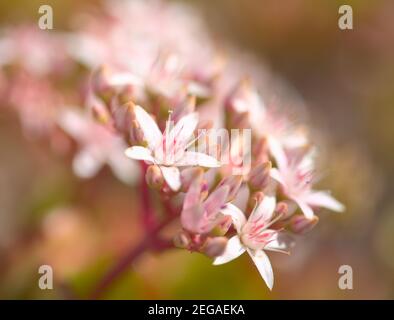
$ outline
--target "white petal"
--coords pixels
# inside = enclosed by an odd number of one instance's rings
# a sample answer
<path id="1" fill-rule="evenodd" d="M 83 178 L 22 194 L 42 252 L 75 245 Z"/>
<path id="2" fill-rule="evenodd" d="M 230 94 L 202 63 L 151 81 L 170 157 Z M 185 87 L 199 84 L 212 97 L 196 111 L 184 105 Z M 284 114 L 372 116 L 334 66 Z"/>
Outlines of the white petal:
<path id="1" fill-rule="evenodd" d="M 76 140 L 79 140 L 88 134 L 90 120 L 87 115 L 76 109 L 74 110 L 70 108 L 65 108 L 60 111 L 58 117 L 57 122 L 61 128 Z"/>
<path id="2" fill-rule="evenodd" d="M 133 85 L 140 86 L 144 83 L 143 82 L 141 78 L 129 72 L 124 72 L 120 73 L 116 73 L 109 76 L 108 76 L 107 80 L 109 85 L 114 86 L 120 86 Z"/>
<path id="3" fill-rule="evenodd" d="M 304 215 L 307 219 L 312 219 L 314 217 L 314 213 L 312 208 L 304 201 L 301 201 L 297 199 L 293 199 L 297 204 L 300 208 Z"/>
<path id="4" fill-rule="evenodd" d="M 160 168 L 162 172 L 164 178 L 169 187 L 174 191 L 178 191 L 180 189 L 181 185 L 180 172 L 178 168 L 176 167 L 172 167 L 160 166 Z"/>
<path id="5" fill-rule="evenodd" d="M 186 151 L 188 152 L 185 152 L 182 158 L 177 163 L 178 166 L 192 166 L 213 167 L 220 167 L 220 165 L 219 161 L 215 159 L 215 158 L 203 153 L 190 151 Z"/>
<path id="6" fill-rule="evenodd" d="M 262 277 L 270 290 L 272 290 L 273 285 L 274 281 L 274 277 L 272 267 L 268 257 L 263 250 L 259 250 L 254 252 L 248 249 L 248 252 Z"/>
<path id="7" fill-rule="evenodd" d="M 270 177 L 280 183 L 281 185 L 286 186 L 285 180 L 283 179 L 282 175 L 278 169 L 274 168 L 273 167 L 270 171 Z"/>
<path id="8" fill-rule="evenodd" d="M 287 167 L 288 163 L 287 157 L 284 150 L 282 146 L 278 140 L 272 137 L 268 137 L 268 143 L 269 149 L 271 154 L 275 160 L 279 169 L 280 170 L 281 170 Z"/>
<path id="9" fill-rule="evenodd" d="M 307 198 L 306 202 L 311 206 L 322 207 L 335 211 L 339 212 L 343 212 L 345 209 L 344 205 L 342 204 L 326 192 L 320 191 L 316 192 L 314 192 L 310 194 Z"/>
<path id="10" fill-rule="evenodd" d="M 250 217 L 250 221 L 256 220 L 262 218 L 263 221 L 269 221 L 271 218 L 274 212 L 276 205 L 276 197 L 271 195 L 265 195 L 262 201 L 260 202 L 252 213 Z"/>
<path id="11" fill-rule="evenodd" d="M 233 223 L 238 233 L 240 233 L 243 226 L 246 222 L 246 218 L 244 214 L 239 208 L 234 205 L 230 203 L 228 203 L 225 208 L 221 210 L 222 214 L 231 216 L 232 218 Z"/>
<path id="12" fill-rule="evenodd" d="M 273 251 L 284 253 L 288 253 L 290 248 L 292 247 L 294 243 L 293 239 L 289 236 L 286 235 L 281 232 L 276 232 L 264 248 L 264 250 L 268 250 Z"/>
<path id="13" fill-rule="evenodd" d="M 136 182 L 140 174 L 140 170 L 137 162 L 131 160 L 126 157 L 124 153 L 120 150 L 119 152 L 114 151 L 110 155 L 108 159 L 108 163 L 112 170 L 112 171 L 117 178 L 124 183 L 132 185 Z"/>
<path id="14" fill-rule="evenodd" d="M 147 161 L 154 162 L 154 158 L 152 157 L 151 152 L 150 150 L 144 147 L 138 146 L 132 146 L 134 147 L 130 147 L 125 150 L 125 155 L 129 158 L 137 160 L 143 160 Z"/>
<path id="15" fill-rule="evenodd" d="M 232 236 L 234 237 L 230 238 L 225 249 L 224 253 L 220 256 L 216 257 L 213 263 L 215 265 L 219 265 L 224 264 L 238 257 L 245 252 L 245 249 L 240 240 L 238 236 Z"/>
<path id="16" fill-rule="evenodd" d="M 146 140 L 150 149 L 153 150 L 160 143 L 161 143 L 162 138 L 162 134 L 159 128 L 154 120 L 143 108 L 139 106 L 135 106 L 134 113 L 135 111 L 136 119 L 137 121 L 140 126 Z"/>
<path id="17" fill-rule="evenodd" d="M 73 160 L 73 167 L 74 173 L 78 176 L 82 178 L 90 178 L 94 176 L 100 169 L 104 165 L 103 160 L 94 155 L 93 153 L 86 149 L 87 150 L 82 150 L 78 153 L 76 155 Z"/>
<path id="18" fill-rule="evenodd" d="M 169 139 L 176 139 L 177 141 L 177 145 L 184 145 L 185 145 L 185 147 L 191 138 L 195 129 L 196 129 L 198 122 L 198 114 L 194 112 L 193 112 L 181 118 L 176 124 L 170 132 L 169 135 Z"/>

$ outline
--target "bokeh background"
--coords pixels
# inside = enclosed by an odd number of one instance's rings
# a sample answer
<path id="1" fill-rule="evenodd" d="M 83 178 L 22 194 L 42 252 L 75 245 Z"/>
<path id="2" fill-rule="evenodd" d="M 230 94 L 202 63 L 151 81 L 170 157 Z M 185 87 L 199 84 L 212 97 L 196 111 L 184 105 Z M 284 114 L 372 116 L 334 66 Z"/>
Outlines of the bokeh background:
<path id="1" fill-rule="evenodd" d="M 186 2 L 200 11 L 212 34 L 253 55 L 300 94 L 305 103 L 308 125 L 324 136 L 322 188 L 328 188 L 348 208 L 344 214 L 322 213 L 321 221 L 311 233 L 301 239 L 290 257 L 271 254 L 276 279 L 273 291 L 269 291 L 246 256 L 222 267 L 213 267 L 205 256 L 174 249 L 162 254 L 145 253 L 106 293 L 104 299 L 188 299 L 193 298 L 228 299 L 394 299 L 394 293 L 394 58 L 394 1 L 368 0 L 346 1 L 353 7 L 354 29 L 343 31 L 338 28 L 338 9 L 345 1 L 312 0 L 275 1 L 271 0 L 221 0 L 211 1 L 195 0 Z M 22 132 L 16 115 L 0 107 L 0 298 L 83 298 L 112 263 L 140 239 L 141 233 L 136 213 L 138 209 L 137 188 L 127 186 L 116 180 L 106 168 L 92 180 L 82 180 L 75 177 L 70 168 L 70 160 L 53 153 L 47 141 L 30 141 Z M 18 0 L 0 2 L 0 28 L 38 21 L 37 8 L 42 4 L 50 4 L 54 10 L 55 30 L 67 30 L 71 16 L 86 10 L 100 10 L 102 1 L 54 1 Z M 44 264 L 53 266 L 55 277 L 54 289 L 43 291 L 38 288 L 38 266 Z M 338 267 L 349 264 L 353 269 L 353 290 L 340 290 L 338 286 Z"/>

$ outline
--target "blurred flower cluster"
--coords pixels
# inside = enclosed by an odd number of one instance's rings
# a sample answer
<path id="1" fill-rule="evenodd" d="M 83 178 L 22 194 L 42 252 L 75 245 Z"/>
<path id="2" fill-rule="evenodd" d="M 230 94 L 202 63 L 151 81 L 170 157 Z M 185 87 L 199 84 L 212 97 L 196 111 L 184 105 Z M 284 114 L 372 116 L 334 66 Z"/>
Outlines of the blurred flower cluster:
<path id="1" fill-rule="evenodd" d="M 73 154 L 72 166 L 76 175 L 84 179 L 94 177 L 104 165 L 108 165 L 116 177 L 127 184 L 137 184 L 140 177 L 141 213 L 148 242 L 146 249 L 162 250 L 173 246 L 157 235 L 163 226 L 175 220 L 180 219 L 180 228 L 171 235 L 171 241 L 176 247 L 202 253 L 214 259 L 214 265 L 227 263 L 247 251 L 269 289 L 273 288 L 273 271 L 266 251 L 288 253 L 293 244 L 293 234 L 305 234 L 319 222 L 316 213 L 322 208 L 340 212 L 345 208 L 327 192 L 314 190 L 316 150 L 305 128 L 296 125 L 281 107 L 268 105 L 264 96 L 259 90 L 260 79 L 249 72 L 256 66 L 211 39 L 195 13 L 181 5 L 150 1 L 119 2 L 110 2 L 103 13 L 84 16 L 76 20 L 73 31 L 62 33 L 43 31 L 32 25 L 2 31 L 0 42 L 0 60 L 1 104 L 17 112 L 27 138 L 47 138 L 56 153 Z M 155 198 L 164 209 L 164 215 L 158 215 L 150 202 Z M 76 148 L 70 147 L 69 138 L 75 142 Z"/>

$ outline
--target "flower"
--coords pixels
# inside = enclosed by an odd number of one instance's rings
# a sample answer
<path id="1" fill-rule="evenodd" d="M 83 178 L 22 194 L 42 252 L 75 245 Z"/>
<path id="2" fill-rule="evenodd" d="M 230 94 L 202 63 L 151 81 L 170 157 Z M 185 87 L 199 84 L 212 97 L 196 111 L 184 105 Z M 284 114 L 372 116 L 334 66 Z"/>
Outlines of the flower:
<path id="1" fill-rule="evenodd" d="M 207 185 L 203 179 L 201 173 L 190 186 L 185 196 L 181 216 L 181 221 L 183 228 L 192 233 L 199 234 L 205 234 L 209 232 L 217 225 L 222 222 L 224 217 L 220 212 L 227 203 L 230 190 L 230 186 L 226 183 L 220 185 L 209 195 L 205 201 L 203 201 L 204 194 L 207 194 Z"/>
<path id="2" fill-rule="evenodd" d="M 265 250 L 287 253 L 291 243 L 285 239 L 282 232 L 277 230 L 270 229 L 268 228 L 281 217 L 280 214 L 277 218 L 272 219 L 276 203 L 275 197 L 271 196 L 265 196 L 261 202 L 256 205 L 248 219 L 247 219 L 242 211 L 233 204 L 227 204 L 225 208 L 220 211 L 224 214 L 231 216 L 237 234 L 230 238 L 223 254 L 215 259 L 213 264 L 218 265 L 226 263 L 242 255 L 245 251 L 249 254 L 256 266 L 260 274 L 271 291 L 273 286 L 274 278 L 272 267 L 268 257 L 264 251 Z"/>
<path id="3" fill-rule="evenodd" d="M 183 117 L 173 126 L 170 116 L 163 134 L 154 120 L 141 106 L 135 106 L 134 111 L 136 119 L 143 133 L 148 147 L 133 146 L 125 150 L 125 154 L 130 158 L 138 160 L 143 160 L 158 165 L 168 186 L 174 191 L 178 191 L 181 186 L 181 179 L 178 167 L 187 166 L 219 167 L 220 163 L 214 158 L 206 154 L 187 150 L 190 145 L 195 141 L 191 139 L 198 123 L 198 114 L 193 112 Z"/>
<path id="4" fill-rule="evenodd" d="M 128 161 L 124 154 L 124 150 L 127 146 L 122 137 L 112 131 L 107 127 L 96 122 L 88 115 L 76 109 L 68 108 L 59 112 L 58 119 L 58 123 L 61 128 L 78 142 L 80 148 L 73 160 L 73 168 L 76 175 L 82 178 L 90 178 L 97 174 L 104 164 L 108 164 L 117 178 L 125 183 L 132 184 L 138 176 L 138 168 L 135 162 Z"/>
<path id="5" fill-rule="evenodd" d="M 314 151 L 302 152 L 301 153 L 296 150 L 286 152 L 278 143 L 274 150 L 273 154 L 278 168 L 272 168 L 270 172 L 271 177 L 281 184 L 284 194 L 298 205 L 306 218 L 313 219 L 314 215 L 313 207 L 323 207 L 335 211 L 340 212 L 344 211 L 345 207 L 327 192 L 323 191 L 316 191 L 312 189 L 313 176 L 314 172 Z"/>

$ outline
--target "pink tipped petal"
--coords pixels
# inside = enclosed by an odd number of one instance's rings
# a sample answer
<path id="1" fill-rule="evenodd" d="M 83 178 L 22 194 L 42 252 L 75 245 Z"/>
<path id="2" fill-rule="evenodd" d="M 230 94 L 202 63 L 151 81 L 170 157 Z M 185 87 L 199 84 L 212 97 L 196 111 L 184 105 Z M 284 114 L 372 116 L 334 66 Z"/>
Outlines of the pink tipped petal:
<path id="1" fill-rule="evenodd" d="M 259 272 L 262 277 L 270 290 L 272 290 L 274 281 L 274 277 L 272 267 L 268 257 L 264 251 L 260 250 L 253 252 L 252 251 L 248 249 L 248 252 Z"/>
<path id="2" fill-rule="evenodd" d="M 228 203 L 225 208 L 221 210 L 221 213 L 225 215 L 231 216 L 232 220 L 233 223 L 238 233 L 240 233 L 243 226 L 246 222 L 246 218 L 243 212 L 238 208 L 234 205 L 230 203 Z"/>
<path id="3" fill-rule="evenodd" d="M 276 205 L 276 200 L 275 196 L 267 195 L 266 194 L 261 202 L 260 202 L 252 213 L 250 217 L 250 221 L 256 220 L 262 218 L 262 221 L 267 221 L 271 220 L 271 218 L 274 212 Z"/>
<path id="4" fill-rule="evenodd" d="M 298 199 L 294 199 L 294 200 L 297 204 L 303 213 L 304 215 L 307 219 L 312 219 L 314 217 L 314 213 L 313 210 L 306 202 L 297 200 Z"/>
<path id="5" fill-rule="evenodd" d="M 139 124 L 150 149 L 152 150 L 161 142 L 162 138 L 162 134 L 159 128 L 153 118 L 141 107 L 137 105 L 134 110 L 138 124 Z"/>
<path id="6" fill-rule="evenodd" d="M 216 189 L 216 190 L 212 192 L 204 203 L 204 208 L 206 212 L 207 217 L 217 214 L 221 209 L 226 201 L 229 191 L 229 186 L 223 186 Z"/>
<path id="7" fill-rule="evenodd" d="M 130 147 L 125 150 L 125 155 L 129 158 L 137 160 L 141 160 L 148 161 L 153 163 L 154 162 L 154 158 L 152 157 L 151 152 L 150 150 L 144 147 L 138 146 L 132 146 L 134 147 Z"/>
<path id="8" fill-rule="evenodd" d="M 345 209 L 344 205 L 342 204 L 326 192 L 320 191 L 316 192 L 314 192 L 310 194 L 307 198 L 306 202 L 311 206 L 322 207 L 338 212 L 343 212 Z"/>
<path id="9" fill-rule="evenodd" d="M 245 252 L 245 249 L 240 240 L 238 236 L 232 236 L 234 237 L 230 238 L 225 249 L 224 253 L 220 256 L 219 256 L 214 260 L 213 265 L 219 265 L 224 264 L 231 261 L 235 259 L 241 255 Z"/>
<path id="10" fill-rule="evenodd" d="M 188 152 L 185 152 L 181 160 L 177 162 L 176 166 L 193 166 L 212 167 L 220 167 L 220 164 L 215 158 L 203 153 L 196 152 L 190 151 L 186 151 Z"/>
<path id="11" fill-rule="evenodd" d="M 281 170 L 282 170 L 288 166 L 288 161 L 284 150 L 282 146 L 279 142 L 279 141 L 272 137 L 269 137 L 268 142 L 269 149 L 271 154 L 275 160 L 280 171 Z"/>
<path id="12" fill-rule="evenodd" d="M 166 182 L 171 189 L 176 192 L 180 189 L 181 185 L 180 170 L 176 167 L 172 167 L 160 166 L 163 176 Z"/>
<path id="13" fill-rule="evenodd" d="M 92 153 L 87 150 L 81 150 L 74 158 L 72 163 L 74 172 L 78 177 L 85 178 L 90 178 L 96 175 L 96 173 L 100 170 L 104 163 L 103 159 L 98 158 Z"/>

